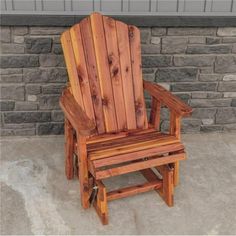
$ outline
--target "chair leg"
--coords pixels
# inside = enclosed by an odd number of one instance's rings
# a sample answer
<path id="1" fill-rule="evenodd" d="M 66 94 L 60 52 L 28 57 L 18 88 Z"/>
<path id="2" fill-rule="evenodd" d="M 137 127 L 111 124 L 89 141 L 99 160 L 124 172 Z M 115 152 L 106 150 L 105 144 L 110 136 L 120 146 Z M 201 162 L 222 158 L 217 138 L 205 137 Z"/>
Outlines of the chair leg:
<path id="1" fill-rule="evenodd" d="M 179 162 L 175 162 L 173 166 L 174 166 L 174 171 L 173 175 L 174 187 L 176 187 L 179 183 Z"/>
<path id="2" fill-rule="evenodd" d="M 73 128 L 68 120 L 69 119 L 65 119 L 65 127 L 64 125 L 65 133 L 65 173 L 68 180 L 73 179 L 74 175 L 74 154 L 73 149 L 74 143 Z"/>
<path id="3" fill-rule="evenodd" d="M 172 207 L 174 204 L 173 193 L 174 188 L 173 181 L 173 169 L 168 166 L 170 165 L 164 165 L 162 169 L 163 187 L 163 198 L 166 203 L 169 207 Z"/>
<path id="4" fill-rule="evenodd" d="M 101 181 L 96 181 L 96 184 L 98 188 L 98 191 L 96 199 L 93 204 L 98 215 L 103 225 L 107 225 L 108 223 L 108 209 L 107 200 L 106 189 L 104 185 Z"/>
<path id="5" fill-rule="evenodd" d="M 89 181 L 89 176 L 87 162 L 87 157 L 86 142 L 86 138 L 84 137 L 79 137 L 77 134 L 77 149 L 79 165 L 79 177 L 80 187 L 81 203 L 84 209 L 86 209 L 90 207 L 89 198 L 89 193 L 91 192 L 90 188 L 91 188 Z"/>

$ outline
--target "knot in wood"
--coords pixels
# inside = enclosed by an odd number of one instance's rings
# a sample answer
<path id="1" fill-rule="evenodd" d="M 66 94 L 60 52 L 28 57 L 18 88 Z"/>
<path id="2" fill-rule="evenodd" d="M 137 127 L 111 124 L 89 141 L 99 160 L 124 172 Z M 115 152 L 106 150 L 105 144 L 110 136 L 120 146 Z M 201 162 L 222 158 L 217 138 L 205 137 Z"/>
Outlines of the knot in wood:
<path id="1" fill-rule="evenodd" d="M 127 66 L 125 70 L 126 70 L 127 73 L 129 71 L 129 67 Z"/>
<path id="2" fill-rule="evenodd" d="M 134 28 L 135 27 L 131 26 L 129 28 L 129 36 L 130 40 L 132 38 L 134 38 Z"/>
<path id="3" fill-rule="evenodd" d="M 108 57 L 108 64 L 111 65 L 112 65 L 113 61 L 113 54 L 110 54 Z"/>
<path id="4" fill-rule="evenodd" d="M 113 67 L 112 74 L 114 76 L 116 76 L 118 74 L 119 70 L 118 66 L 117 68 L 116 66 L 114 69 Z"/>
<path id="5" fill-rule="evenodd" d="M 102 97 L 102 105 L 104 106 L 108 106 L 108 98 L 104 97 L 103 99 Z"/>

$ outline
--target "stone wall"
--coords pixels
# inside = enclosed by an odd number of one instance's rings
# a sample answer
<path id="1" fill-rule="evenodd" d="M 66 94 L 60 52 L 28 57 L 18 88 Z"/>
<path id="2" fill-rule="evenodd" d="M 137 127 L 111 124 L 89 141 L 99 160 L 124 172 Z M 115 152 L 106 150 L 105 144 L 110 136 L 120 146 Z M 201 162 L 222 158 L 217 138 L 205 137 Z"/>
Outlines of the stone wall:
<path id="1" fill-rule="evenodd" d="M 192 106 L 194 110 L 192 117 L 183 120 L 183 132 L 194 132 L 227 131 L 236 130 L 236 28 L 193 28 L 154 28 L 141 28 L 143 61 L 143 69 L 144 79 L 160 83 Z M 67 73 L 65 68 L 59 36 L 66 28 L 62 27 L 33 27 L 1 27 L 1 135 L 28 135 L 61 134 L 63 130 L 63 115 L 58 104 L 60 94 L 67 81 Z M 168 117 L 168 112 L 164 108 L 162 116 L 163 120 L 162 125 L 166 129 Z M 149 97 L 146 96 L 148 108 L 150 105 Z"/>

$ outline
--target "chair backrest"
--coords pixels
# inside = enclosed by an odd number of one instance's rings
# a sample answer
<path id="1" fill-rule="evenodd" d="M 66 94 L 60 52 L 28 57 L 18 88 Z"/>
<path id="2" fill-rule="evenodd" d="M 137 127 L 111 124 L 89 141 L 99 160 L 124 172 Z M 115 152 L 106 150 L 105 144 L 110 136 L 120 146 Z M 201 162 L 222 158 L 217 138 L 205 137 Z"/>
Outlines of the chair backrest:
<path id="1" fill-rule="evenodd" d="M 143 90 L 141 60 L 140 33 L 137 27 L 128 25 L 98 13 L 94 13 L 63 33 L 61 39 L 65 59 L 72 93 L 77 102 L 91 119 L 96 122 L 98 134 L 110 132 L 116 132 L 133 129 L 145 129 L 148 125 Z"/>

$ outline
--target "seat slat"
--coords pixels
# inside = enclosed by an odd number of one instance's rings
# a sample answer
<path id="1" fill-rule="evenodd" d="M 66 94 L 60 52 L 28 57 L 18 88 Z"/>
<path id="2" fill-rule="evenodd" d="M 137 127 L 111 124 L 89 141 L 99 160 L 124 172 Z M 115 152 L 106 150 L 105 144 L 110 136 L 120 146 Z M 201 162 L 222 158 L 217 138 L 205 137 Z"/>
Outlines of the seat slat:
<path id="1" fill-rule="evenodd" d="M 88 76 L 90 85 L 90 89 L 93 103 L 94 107 L 94 111 L 96 119 L 95 119 L 97 126 L 98 134 L 105 133 L 105 128 L 103 110 L 102 104 L 102 100 L 100 86 L 98 75 L 96 60 L 94 49 L 93 39 L 92 34 L 91 27 L 90 18 L 84 18 L 80 23 L 81 33 L 84 49 L 85 57 L 87 65 Z"/>
<path id="2" fill-rule="evenodd" d="M 177 151 L 183 151 L 184 148 L 182 144 L 176 143 L 178 144 L 174 144 L 166 145 L 160 147 L 156 147 L 146 150 L 142 150 L 142 151 L 125 154 L 117 154 L 116 156 L 112 156 L 108 158 L 106 158 L 95 160 L 93 162 L 93 166 L 96 168 L 103 167 L 115 164 L 118 164 L 130 161 L 138 160 L 148 156 L 149 157 L 165 154 L 170 150 Z"/>
<path id="3" fill-rule="evenodd" d="M 108 57 L 108 61 L 110 69 L 110 75 L 112 83 L 114 100 L 115 104 L 117 122 L 118 130 L 123 130 L 127 128 L 124 97 L 123 94 L 123 90 L 121 72 L 120 65 L 118 48 L 117 43 L 116 24 L 114 19 L 107 17 L 103 16 L 103 22 L 107 48 Z"/>
<path id="4" fill-rule="evenodd" d="M 101 14 L 95 13 L 90 16 L 91 22 L 91 27 L 92 29 L 94 46 L 96 58 L 97 63 L 98 75 L 100 83 L 102 99 L 103 108 L 106 130 L 106 132 L 117 131 L 117 123 L 116 118 L 115 105 L 113 95 L 113 91 L 111 81 L 108 61 L 106 44 L 104 32 L 103 21 Z"/>
<path id="5" fill-rule="evenodd" d="M 142 75 L 141 54 L 140 33 L 140 32 L 137 27 L 129 25 L 129 36 L 130 50 L 132 69 L 132 73 L 134 90 L 135 108 L 136 116 L 137 128 L 147 128 L 148 124 L 147 120 L 145 103 L 144 99 L 143 88 Z"/>
<path id="6" fill-rule="evenodd" d="M 152 148 L 155 147 L 176 143 L 179 143 L 179 140 L 172 136 L 167 136 L 169 137 L 161 137 L 155 140 L 146 141 L 137 143 L 134 143 L 126 145 L 125 142 L 121 146 L 112 148 L 114 147 L 111 146 L 110 148 L 106 148 L 105 150 L 102 150 L 91 152 L 88 153 L 88 157 L 92 160 L 99 159 L 111 156 L 117 155 L 117 153 L 121 154 L 134 152 Z"/>
<path id="7" fill-rule="evenodd" d="M 118 40 L 118 44 L 120 59 L 121 72 L 123 85 L 124 94 L 125 108 L 127 120 L 127 128 L 130 129 L 136 129 L 136 118 L 135 113 L 133 83 L 132 74 L 132 70 L 130 56 L 129 40 L 128 33 L 128 26 L 120 21 L 116 21 L 117 36 Z"/>
<path id="8" fill-rule="evenodd" d="M 102 179 L 114 176 L 125 174 L 131 172 L 137 171 L 153 167 L 167 164 L 186 159 L 186 157 L 185 153 L 180 153 L 182 154 L 177 154 L 169 156 L 166 156 L 149 160 L 145 161 L 137 162 L 138 163 L 133 163 L 119 167 L 98 171 L 95 174 L 95 178 L 99 180 L 100 179 Z"/>

